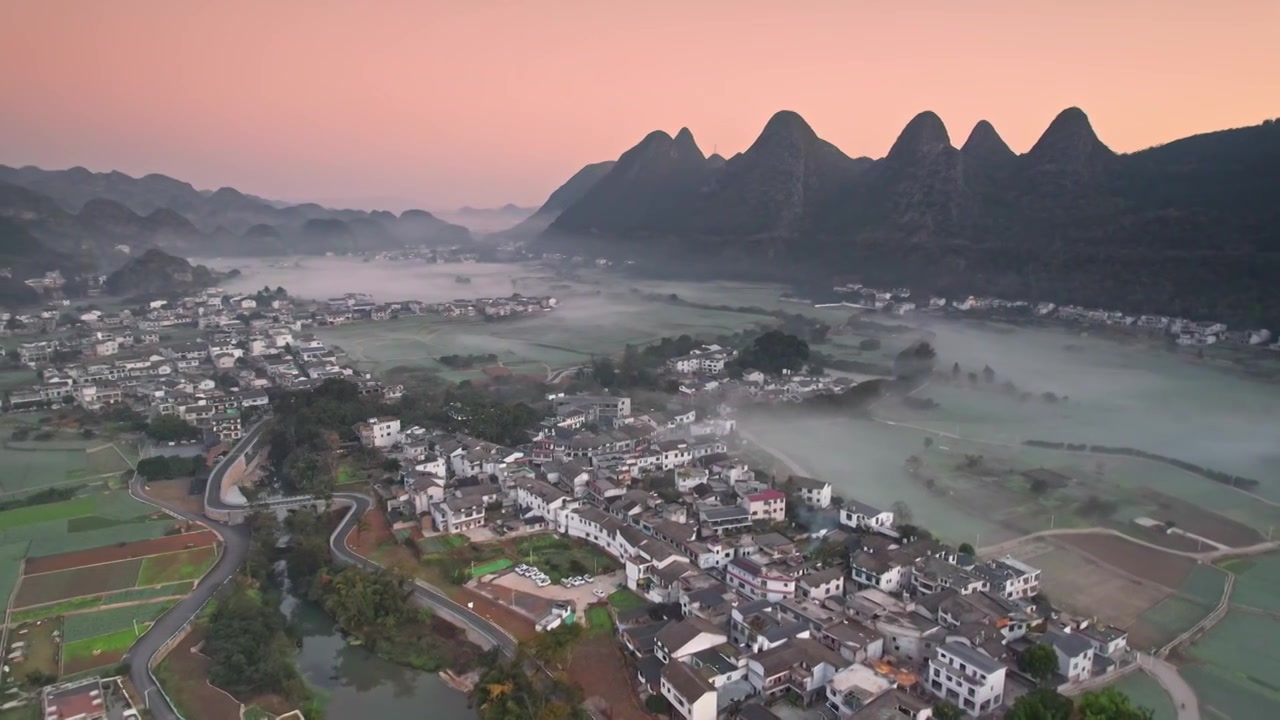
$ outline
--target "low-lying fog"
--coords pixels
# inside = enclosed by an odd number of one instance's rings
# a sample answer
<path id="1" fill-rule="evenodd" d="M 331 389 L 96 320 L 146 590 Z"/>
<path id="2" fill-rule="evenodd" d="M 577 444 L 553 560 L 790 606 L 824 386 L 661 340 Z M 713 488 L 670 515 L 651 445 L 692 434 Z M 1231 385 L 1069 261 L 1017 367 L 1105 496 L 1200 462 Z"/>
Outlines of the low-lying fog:
<path id="1" fill-rule="evenodd" d="M 886 348 L 894 351 L 916 338 L 929 337 L 938 352 L 938 369 L 948 374 L 954 362 L 962 366 L 960 383 L 933 382 L 918 393 L 941 404 L 932 410 L 912 410 L 888 404 L 875 413 L 899 422 L 976 439 L 1018 442 L 1029 439 L 1131 446 L 1260 480 L 1259 494 L 1280 500 L 1280 386 L 1195 362 L 1186 353 L 1174 354 L 1148 344 L 1123 345 L 1066 328 L 1032 329 L 968 321 L 873 316 L 880 322 L 914 324 L 916 332 L 882 338 Z M 501 264 L 433 265 L 360 261 L 346 258 L 304 258 L 286 267 L 269 267 L 281 260 L 214 261 L 214 267 L 240 267 L 242 276 L 226 284 L 228 292 L 284 285 L 292 294 L 315 299 L 362 291 L 379 300 L 408 299 L 431 301 L 512 294 L 556 294 L 563 307 L 526 324 L 469 325 L 465 332 L 519 336 L 524 342 L 597 353 L 621 351 L 621 343 L 686 332 L 708 336 L 751 326 L 759 317 L 651 302 L 629 291 L 634 287 L 711 304 L 772 305 L 782 290 L 754 284 L 653 282 L 596 274 L 589 277 L 595 284 L 562 283 L 534 265 Z M 816 473 L 856 487 L 892 486 L 906 456 L 920 444 L 921 432 L 855 421 L 788 420 L 752 422 L 751 430 Z M 840 322 L 849 313 L 782 303 L 789 311 L 812 313 L 829 322 Z M 971 385 L 964 378 L 988 365 L 996 372 L 995 383 Z M 999 390 L 1006 380 L 1036 398 L 1027 402 Z M 1068 399 L 1051 405 L 1038 398 L 1046 391 Z M 887 491 L 867 502 L 893 501 L 893 492 Z M 569 361 L 563 357 L 544 359 L 553 365 Z M 471 278 L 468 284 L 455 282 L 457 276 Z"/>

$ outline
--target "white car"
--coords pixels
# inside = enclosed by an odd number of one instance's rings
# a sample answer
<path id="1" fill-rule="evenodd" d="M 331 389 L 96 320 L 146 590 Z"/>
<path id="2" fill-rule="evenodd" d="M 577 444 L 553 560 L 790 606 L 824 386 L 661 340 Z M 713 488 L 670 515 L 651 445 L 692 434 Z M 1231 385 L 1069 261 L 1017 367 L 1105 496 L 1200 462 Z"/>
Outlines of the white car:
<path id="1" fill-rule="evenodd" d="M 589 575 L 584 575 L 580 577 L 585 581 L 585 582 L 590 583 L 594 581 L 594 580 L 593 576 L 588 574 Z"/>
<path id="2" fill-rule="evenodd" d="M 545 587 L 551 584 L 549 578 L 543 577 L 544 578 L 539 578 L 536 582 L 537 587 Z"/>
<path id="3" fill-rule="evenodd" d="M 605 591 L 599 588 L 593 589 L 593 593 L 596 597 L 601 598 L 607 597 Z"/>

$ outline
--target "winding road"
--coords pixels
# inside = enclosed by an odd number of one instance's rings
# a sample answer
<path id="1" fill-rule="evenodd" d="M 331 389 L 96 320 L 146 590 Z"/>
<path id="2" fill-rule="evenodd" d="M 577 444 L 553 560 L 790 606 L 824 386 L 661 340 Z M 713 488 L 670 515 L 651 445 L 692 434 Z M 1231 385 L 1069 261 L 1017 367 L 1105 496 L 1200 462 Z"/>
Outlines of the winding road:
<path id="1" fill-rule="evenodd" d="M 124 658 L 129 664 L 129 679 L 142 695 L 142 699 L 154 720 L 183 720 L 161 689 L 152 671 L 152 662 L 164 646 L 191 621 L 237 572 L 246 560 L 250 545 L 250 533 L 245 525 L 230 525 L 193 514 L 147 495 L 144 482 L 136 473 L 130 483 L 129 492 L 134 498 L 182 519 L 202 523 L 219 535 L 223 542 L 223 553 L 194 591 L 162 615 L 134 644 Z M 450 621 L 464 625 L 469 632 L 492 646 L 500 647 L 507 656 L 515 657 L 518 641 L 500 627 L 466 607 L 453 601 L 440 589 L 417 580 L 413 594 L 418 603 L 429 607 Z M 338 493 L 333 497 L 334 505 L 345 505 L 350 508 L 331 535 L 330 542 L 331 551 L 338 562 L 376 569 L 381 566 L 349 549 L 346 541 L 358 520 L 372 505 L 370 497 L 357 493 Z M 211 475 L 210 486 L 221 485 L 221 474 L 227 463 L 242 454 L 256 434 L 257 427 L 244 437 Z M 208 492 L 216 505 L 223 503 L 217 492 Z"/>

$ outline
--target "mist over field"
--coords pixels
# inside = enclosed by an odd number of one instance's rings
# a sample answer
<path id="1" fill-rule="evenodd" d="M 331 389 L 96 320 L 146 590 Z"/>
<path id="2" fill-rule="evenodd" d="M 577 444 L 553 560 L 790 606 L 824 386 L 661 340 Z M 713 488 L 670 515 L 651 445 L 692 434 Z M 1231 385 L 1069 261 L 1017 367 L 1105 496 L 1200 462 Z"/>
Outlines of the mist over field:
<path id="1" fill-rule="evenodd" d="M 937 350 L 937 370 L 942 376 L 915 393 L 939 403 L 934 409 L 911 408 L 896 402 L 879 403 L 873 414 L 898 426 L 823 417 L 810 420 L 755 413 L 746 427 L 815 474 L 868 490 L 867 502 L 893 501 L 905 457 L 918 450 L 926 431 L 1015 446 L 1029 440 L 1128 446 L 1260 480 L 1259 494 L 1280 500 L 1280 448 L 1276 427 L 1280 412 L 1280 386 L 1202 364 L 1151 343 L 1122 344 L 1071 328 L 1027 328 L 987 322 L 916 317 L 875 319 L 891 328 L 879 335 L 884 348 L 876 354 L 851 350 L 868 330 L 833 336 L 819 350 L 833 355 L 883 363 L 912 342 L 928 339 Z M 383 368 L 452 353 L 496 353 L 507 363 L 566 367 L 586 363 L 593 355 L 618 354 L 626 343 L 640 344 L 683 333 L 710 339 L 769 321 L 760 315 L 687 306 L 654 299 L 672 296 L 704 305 L 751 306 L 809 314 L 837 327 L 850 317 L 848 308 L 817 308 L 779 301 L 782 287 L 759 283 L 644 281 L 596 272 L 568 282 L 533 264 L 424 264 L 313 257 L 296 260 L 231 259 L 214 262 L 219 267 L 239 267 L 243 274 L 225 284 L 229 293 L 283 284 L 294 296 L 321 299 L 349 292 L 369 293 L 377 300 L 416 299 L 428 302 L 511 294 L 552 295 L 561 301 L 555 311 L 496 323 L 447 323 L 431 316 L 326 329 L 321 334 L 359 354 L 356 359 Z M 993 382 L 968 380 L 988 366 L 995 372 Z M 1039 398 L 1045 392 L 1065 399 L 1050 405 Z M 961 365 L 958 379 L 949 378 L 954 363 Z"/>

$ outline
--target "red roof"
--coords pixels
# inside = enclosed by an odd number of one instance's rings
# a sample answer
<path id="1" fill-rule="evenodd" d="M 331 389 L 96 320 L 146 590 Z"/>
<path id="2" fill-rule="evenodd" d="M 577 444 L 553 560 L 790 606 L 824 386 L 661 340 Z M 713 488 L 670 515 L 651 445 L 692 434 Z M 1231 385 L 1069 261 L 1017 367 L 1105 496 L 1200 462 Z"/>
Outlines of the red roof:
<path id="1" fill-rule="evenodd" d="M 748 496 L 748 499 L 752 501 L 765 501 L 781 499 L 785 499 L 786 495 L 782 492 L 776 489 L 771 488 L 755 494 Z"/>

